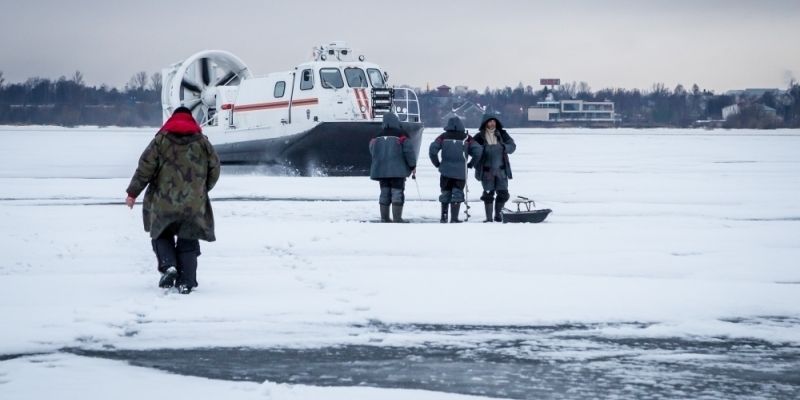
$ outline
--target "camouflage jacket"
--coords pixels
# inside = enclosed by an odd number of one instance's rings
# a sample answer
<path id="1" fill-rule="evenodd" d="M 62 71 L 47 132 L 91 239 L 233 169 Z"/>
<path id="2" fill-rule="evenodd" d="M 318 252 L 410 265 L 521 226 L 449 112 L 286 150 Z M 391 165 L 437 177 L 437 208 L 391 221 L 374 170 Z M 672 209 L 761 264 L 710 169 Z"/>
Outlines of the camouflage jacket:
<path id="1" fill-rule="evenodd" d="M 176 134 L 161 130 L 150 143 L 141 155 L 137 169 L 127 189 L 128 196 L 136 197 L 147 187 L 143 202 L 144 230 L 150 233 L 151 238 L 156 238 L 168 227 L 174 224 L 179 238 L 215 241 L 213 214 L 208 193 L 215 186 L 220 174 L 220 166 L 219 157 L 206 136 L 200 133 L 190 134 Z"/>

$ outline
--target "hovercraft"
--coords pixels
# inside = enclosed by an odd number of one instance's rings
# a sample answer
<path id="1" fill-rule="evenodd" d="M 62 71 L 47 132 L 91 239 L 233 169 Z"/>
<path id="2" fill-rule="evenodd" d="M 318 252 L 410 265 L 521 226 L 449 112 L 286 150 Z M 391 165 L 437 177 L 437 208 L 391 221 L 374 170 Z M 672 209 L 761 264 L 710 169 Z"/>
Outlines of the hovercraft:
<path id="1" fill-rule="evenodd" d="M 216 149 L 223 164 L 270 164 L 284 166 L 305 175 L 315 174 L 338 175 L 368 175 L 370 166 L 369 141 L 381 129 L 382 115 L 388 112 L 396 113 L 419 154 L 423 124 L 421 120 L 417 95 L 412 89 L 389 87 L 388 74 L 379 65 L 366 61 L 363 55 L 356 55 L 345 42 L 337 41 L 314 48 L 312 60 L 298 65 L 293 70 L 256 77 L 241 59 L 228 52 L 219 50 L 202 51 L 162 71 L 162 110 L 165 121 L 178 106 L 188 107 Z"/>

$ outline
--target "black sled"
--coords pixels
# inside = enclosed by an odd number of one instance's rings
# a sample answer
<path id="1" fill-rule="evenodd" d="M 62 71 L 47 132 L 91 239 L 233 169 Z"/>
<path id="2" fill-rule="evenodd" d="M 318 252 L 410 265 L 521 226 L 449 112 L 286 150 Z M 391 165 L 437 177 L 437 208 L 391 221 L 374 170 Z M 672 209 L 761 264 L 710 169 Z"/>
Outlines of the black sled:
<path id="1" fill-rule="evenodd" d="M 511 202 L 517 205 L 517 210 L 514 211 L 504 208 L 502 212 L 502 223 L 538 223 L 543 222 L 552 211 L 551 209 L 537 209 L 534 201 L 528 198 L 521 196 L 516 196 L 518 197 Z M 524 211 L 521 207 L 524 206 Z"/>

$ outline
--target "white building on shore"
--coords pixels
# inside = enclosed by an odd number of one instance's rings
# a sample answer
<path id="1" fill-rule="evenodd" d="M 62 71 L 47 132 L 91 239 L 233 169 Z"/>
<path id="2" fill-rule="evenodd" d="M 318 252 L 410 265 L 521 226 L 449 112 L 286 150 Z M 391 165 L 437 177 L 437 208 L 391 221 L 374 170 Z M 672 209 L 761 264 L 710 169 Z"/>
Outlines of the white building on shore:
<path id="1" fill-rule="evenodd" d="M 591 102 L 580 100 L 567 100 L 555 101 L 550 94 L 545 101 L 537 102 L 536 106 L 528 107 L 528 122 L 549 122 L 553 123 L 562 122 L 585 122 L 612 123 L 616 121 L 616 116 L 614 110 L 614 103 L 610 101 L 595 102 Z"/>

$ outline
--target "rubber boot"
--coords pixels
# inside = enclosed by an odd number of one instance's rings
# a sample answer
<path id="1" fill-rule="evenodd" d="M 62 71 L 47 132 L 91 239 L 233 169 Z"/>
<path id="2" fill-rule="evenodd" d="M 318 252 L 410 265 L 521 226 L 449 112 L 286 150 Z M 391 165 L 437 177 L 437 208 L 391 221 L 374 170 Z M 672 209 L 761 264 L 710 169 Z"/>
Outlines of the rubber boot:
<path id="1" fill-rule="evenodd" d="M 176 283 L 176 286 L 187 286 L 191 288 L 197 286 L 197 279 L 196 281 L 198 261 L 197 260 L 197 252 L 191 251 L 178 253 L 178 258 L 179 276 Z"/>
<path id="2" fill-rule="evenodd" d="M 159 282 L 159 288 L 172 288 L 175 284 L 176 279 L 178 275 L 177 267 L 172 266 L 168 266 L 170 267 L 165 268 L 165 272 L 161 276 Z"/>
<path id="3" fill-rule="evenodd" d="M 392 204 L 392 208 L 393 222 L 398 223 L 402 223 L 406 222 L 406 221 L 402 219 L 403 204 Z"/>
<path id="4" fill-rule="evenodd" d="M 386 223 L 391 222 L 390 217 L 390 206 L 381 204 L 380 206 L 380 210 L 381 222 L 385 222 Z"/>
<path id="5" fill-rule="evenodd" d="M 503 221 L 502 216 L 502 212 L 505 202 L 501 202 L 495 201 L 495 210 L 494 221 L 498 222 L 502 222 Z"/>
<path id="6" fill-rule="evenodd" d="M 175 285 L 175 281 L 178 275 L 176 251 L 174 238 L 171 235 L 165 234 L 160 237 L 151 241 L 153 249 L 157 257 L 158 263 L 158 270 L 161 275 L 159 281 L 158 286 L 162 288 L 170 288 Z"/>
<path id="7" fill-rule="evenodd" d="M 462 221 L 458 219 L 459 212 L 461 204 L 462 203 L 451 203 L 450 206 L 450 223 L 461 223 Z"/>
<path id="8" fill-rule="evenodd" d="M 197 268 L 198 264 L 197 259 L 201 253 L 199 241 L 195 239 L 188 239 L 178 238 L 176 243 L 178 276 L 175 284 L 180 294 L 187 294 L 191 293 L 192 289 L 198 285 L 196 278 Z"/>
<path id="9" fill-rule="evenodd" d="M 448 221 L 448 206 L 450 206 L 446 203 L 441 203 L 441 217 L 440 222 L 443 223 L 447 223 Z"/>
<path id="10" fill-rule="evenodd" d="M 486 220 L 482 222 L 488 223 L 493 222 L 493 204 L 491 203 L 484 203 L 485 209 Z"/>

